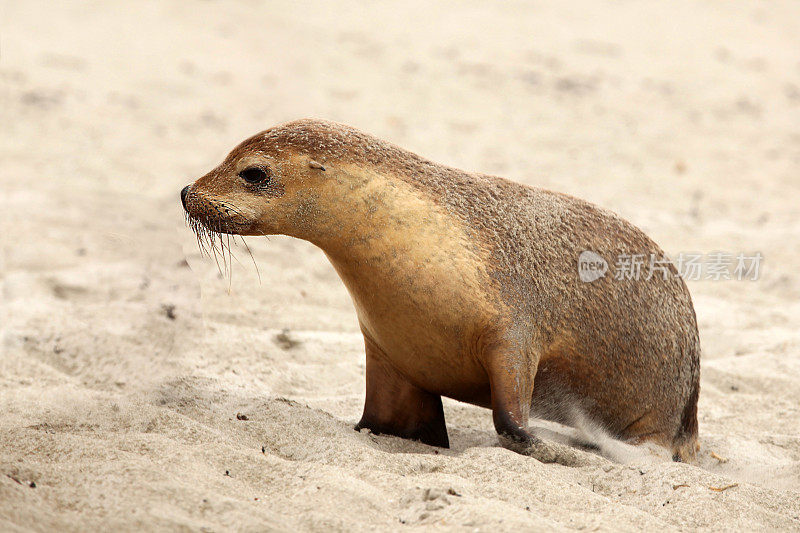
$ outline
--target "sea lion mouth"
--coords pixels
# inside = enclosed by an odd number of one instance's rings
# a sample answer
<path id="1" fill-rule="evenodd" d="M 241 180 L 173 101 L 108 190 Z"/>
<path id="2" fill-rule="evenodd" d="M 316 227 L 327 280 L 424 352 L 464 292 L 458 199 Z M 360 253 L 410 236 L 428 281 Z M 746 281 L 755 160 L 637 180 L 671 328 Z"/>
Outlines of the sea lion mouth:
<path id="1" fill-rule="evenodd" d="M 215 216 L 210 216 L 203 214 L 197 215 L 193 215 L 187 212 L 186 217 L 187 224 L 197 235 L 207 233 L 221 235 L 247 235 L 252 226 L 252 222 L 237 219 L 233 217 L 226 218 Z"/>
<path id="2" fill-rule="evenodd" d="M 217 259 L 222 258 L 227 271 L 229 267 L 225 257 L 232 258 L 231 242 L 235 237 L 250 234 L 253 226 L 253 221 L 234 206 L 224 201 L 202 198 L 195 194 L 191 194 L 182 198 L 184 204 L 186 223 L 195 234 L 200 252 L 204 255 Z M 242 240 L 248 251 L 247 244 Z"/>
<path id="3" fill-rule="evenodd" d="M 186 214 L 187 222 L 196 233 L 206 231 L 217 233 L 236 235 L 244 234 L 253 224 L 251 217 L 246 216 L 240 209 L 228 202 L 215 198 L 210 198 L 205 195 L 192 191 L 190 187 L 186 187 L 181 192 L 181 200 Z"/>

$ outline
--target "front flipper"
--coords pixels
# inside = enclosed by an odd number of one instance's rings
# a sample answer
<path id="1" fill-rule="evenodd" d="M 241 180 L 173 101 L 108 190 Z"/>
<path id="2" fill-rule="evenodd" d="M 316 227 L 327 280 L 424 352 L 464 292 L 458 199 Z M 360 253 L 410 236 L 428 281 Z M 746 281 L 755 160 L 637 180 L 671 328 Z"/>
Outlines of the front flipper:
<path id="1" fill-rule="evenodd" d="M 387 434 L 419 441 L 426 444 L 445 448 L 449 448 L 449 443 L 441 400 L 440 396 L 420 389 L 411 383 L 391 366 L 375 344 L 365 336 L 366 359 L 366 398 L 363 417 L 355 427 L 356 431 L 365 428 L 377 434 Z"/>
<path id="2" fill-rule="evenodd" d="M 502 446 L 518 453 L 530 456 L 544 463 L 557 463 L 568 466 L 577 466 L 593 463 L 588 456 L 570 447 L 550 441 L 543 440 L 527 431 L 527 427 L 533 388 L 533 376 L 535 376 L 538 360 L 532 360 L 524 355 L 504 348 L 496 347 L 493 351 L 487 354 L 487 368 L 489 375 L 491 390 L 491 398 L 494 424 Z"/>

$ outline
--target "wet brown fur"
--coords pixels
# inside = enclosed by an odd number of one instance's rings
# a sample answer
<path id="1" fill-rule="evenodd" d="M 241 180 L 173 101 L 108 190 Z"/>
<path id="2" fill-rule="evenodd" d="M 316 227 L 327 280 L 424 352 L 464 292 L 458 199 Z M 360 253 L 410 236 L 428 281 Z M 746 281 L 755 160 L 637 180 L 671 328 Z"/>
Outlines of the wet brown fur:
<path id="1" fill-rule="evenodd" d="M 445 447 L 448 443 L 440 395 L 492 408 L 496 427 L 505 445 L 539 456 L 539 441 L 524 429 L 530 413 L 568 424 L 575 407 L 617 437 L 635 443 L 652 440 L 669 448 L 677 459 L 691 460 L 697 448 L 697 403 L 699 387 L 699 342 L 694 311 L 688 290 L 672 266 L 668 279 L 615 280 L 610 274 L 588 284 L 580 280 L 576 261 L 583 250 L 592 250 L 612 264 L 620 254 L 665 255 L 643 232 L 613 213 L 570 196 L 440 165 L 347 126 L 324 121 L 302 120 L 274 127 L 241 143 L 219 167 L 193 184 L 186 208 L 192 218 L 233 233 L 249 235 L 281 233 L 309 240 L 325 251 L 353 297 L 365 339 L 367 358 L 367 402 L 360 426 Z M 269 165 L 275 175 L 268 188 L 249 191 L 237 182 L 236 173 L 249 157 Z M 218 205 L 235 206 L 235 225 L 225 224 Z"/>

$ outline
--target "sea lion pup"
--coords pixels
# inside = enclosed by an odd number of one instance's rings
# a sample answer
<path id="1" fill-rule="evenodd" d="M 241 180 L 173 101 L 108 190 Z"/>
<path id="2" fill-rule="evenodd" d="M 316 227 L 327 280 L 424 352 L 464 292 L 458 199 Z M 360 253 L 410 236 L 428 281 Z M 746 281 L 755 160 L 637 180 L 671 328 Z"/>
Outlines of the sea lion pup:
<path id="1" fill-rule="evenodd" d="M 582 282 L 577 259 L 586 250 L 612 263 L 622 254 L 663 258 L 663 251 L 639 229 L 612 213 L 574 197 L 440 165 L 348 126 L 319 120 L 301 120 L 273 127 L 242 142 L 219 166 L 182 191 L 182 201 L 193 227 L 213 232 L 243 235 L 283 234 L 307 240 L 323 250 L 348 289 L 356 309 L 366 348 L 366 403 L 357 427 L 444 447 L 450 446 L 440 396 L 492 409 L 494 425 L 504 446 L 546 461 L 559 460 L 552 447 L 525 429 L 531 412 L 567 424 L 576 408 L 612 435 L 631 443 L 654 442 L 669 448 L 676 460 L 690 460 L 695 456 L 698 427 L 696 413 L 699 388 L 699 343 L 694 310 L 687 288 L 670 263 L 663 274 L 616 280 L 611 274 Z"/>

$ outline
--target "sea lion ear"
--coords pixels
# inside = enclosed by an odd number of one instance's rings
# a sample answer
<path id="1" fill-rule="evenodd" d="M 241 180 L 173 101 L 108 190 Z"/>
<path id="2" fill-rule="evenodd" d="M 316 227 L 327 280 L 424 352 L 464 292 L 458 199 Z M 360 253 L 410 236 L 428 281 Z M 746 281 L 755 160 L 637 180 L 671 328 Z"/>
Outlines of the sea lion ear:
<path id="1" fill-rule="evenodd" d="M 314 160 L 310 160 L 309 163 L 309 167 L 313 169 L 317 169 L 323 171 L 327 170 L 326 169 L 322 164 Z"/>

